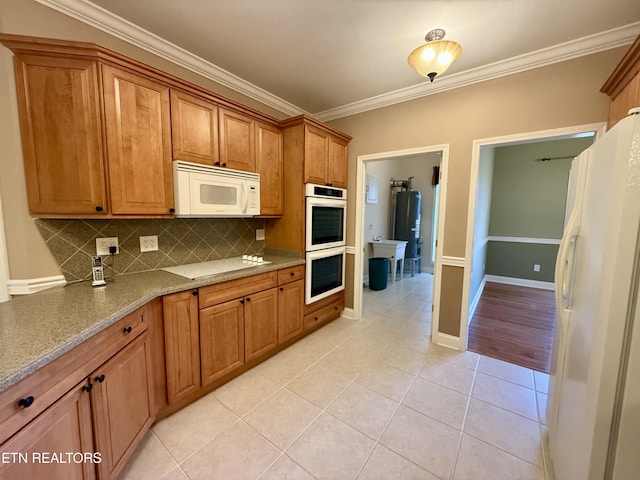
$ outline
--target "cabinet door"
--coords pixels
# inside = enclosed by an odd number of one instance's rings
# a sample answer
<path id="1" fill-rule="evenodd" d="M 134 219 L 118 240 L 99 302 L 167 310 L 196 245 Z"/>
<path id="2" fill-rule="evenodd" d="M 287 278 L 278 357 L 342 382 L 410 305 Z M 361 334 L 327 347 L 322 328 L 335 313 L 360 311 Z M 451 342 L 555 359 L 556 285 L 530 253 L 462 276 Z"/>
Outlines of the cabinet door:
<path id="1" fill-rule="evenodd" d="M 327 182 L 330 186 L 342 188 L 347 188 L 347 166 L 348 162 L 347 151 L 347 143 L 339 138 L 329 137 L 329 148 L 327 174 Z"/>
<path id="2" fill-rule="evenodd" d="M 215 104 L 179 91 L 171 90 L 171 118 L 173 159 L 205 164 L 212 166 L 219 160 L 218 143 L 218 108 Z"/>
<path id="3" fill-rule="evenodd" d="M 51 454 L 83 452 L 94 453 L 92 433 L 91 412 L 89 394 L 82 387 L 88 385 L 86 381 L 82 384 L 78 385 L 6 442 L 0 446 L 0 480 L 33 479 L 55 479 L 86 480 L 95 478 L 95 465 L 90 461 L 76 463 L 66 457 L 61 457 L 66 463 L 52 462 Z M 48 462 L 44 461 L 43 453 L 48 455 Z"/>
<path id="4" fill-rule="evenodd" d="M 103 66 L 103 81 L 108 161 L 112 214 L 125 214 L 168 215 L 172 212 L 174 203 L 173 196 L 169 88 L 142 77 L 107 66 Z"/>
<path id="5" fill-rule="evenodd" d="M 261 194 L 260 198 L 261 204 L 261 215 L 270 216 L 283 215 L 283 154 L 282 133 L 280 129 L 271 125 L 260 123 L 256 123 L 256 171 L 260 174 L 261 184 Z"/>
<path id="6" fill-rule="evenodd" d="M 207 385 L 245 363 L 243 306 L 241 298 L 205 308 L 200 310 L 200 343 L 202 386 Z"/>
<path id="7" fill-rule="evenodd" d="M 327 133 L 315 127 L 309 125 L 305 125 L 304 154 L 304 171 L 305 183 L 313 183 L 323 185 L 327 182 L 328 137 Z"/>
<path id="8" fill-rule="evenodd" d="M 299 280 L 279 286 L 278 303 L 278 343 L 281 343 L 303 332 L 304 280 Z"/>
<path id="9" fill-rule="evenodd" d="M 277 288 L 267 290 L 259 292 L 245 297 L 245 309 L 244 313 L 245 321 L 245 353 L 247 361 L 259 356 L 278 345 L 278 305 Z"/>
<path id="10" fill-rule="evenodd" d="M 98 68 L 95 62 L 74 59 L 56 58 L 25 55 L 17 55 L 15 59 L 17 88 L 27 189 L 30 212 L 34 214 L 107 214 L 107 208 L 100 114 L 100 95 L 98 87 Z"/>
<path id="11" fill-rule="evenodd" d="M 163 296 L 164 329 L 168 402 L 170 405 L 200 389 L 200 361 L 198 311 L 197 291 L 187 291 Z"/>
<path id="12" fill-rule="evenodd" d="M 115 478 L 150 426 L 153 421 L 153 396 L 151 382 L 151 357 L 146 332 L 144 332 L 93 373 L 90 378 L 93 388 L 91 392 L 92 408 L 96 438 L 96 450 L 102 454 L 102 461 L 98 466 L 99 475 L 101 479 Z"/>
<path id="13" fill-rule="evenodd" d="M 220 159 L 221 165 L 230 168 L 253 172 L 256 172 L 255 159 L 255 132 L 254 130 L 255 120 L 249 116 L 236 112 L 220 108 L 219 112 L 220 128 L 219 132 L 220 150 Z"/>

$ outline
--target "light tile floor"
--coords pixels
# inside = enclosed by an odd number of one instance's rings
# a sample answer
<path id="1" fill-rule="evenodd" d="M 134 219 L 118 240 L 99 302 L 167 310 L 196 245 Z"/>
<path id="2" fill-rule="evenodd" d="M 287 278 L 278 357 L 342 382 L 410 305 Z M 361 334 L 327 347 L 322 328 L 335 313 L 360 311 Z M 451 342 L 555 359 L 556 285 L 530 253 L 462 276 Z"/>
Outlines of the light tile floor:
<path id="1" fill-rule="evenodd" d="M 354 479 L 553 480 L 553 476 L 542 440 L 546 435 L 547 375 L 470 352 L 458 352 L 430 344 L 432 275 L 417 274 L 376 293 L 365 288 L 363 320 L 338 319 L 275 356 L 156 425 L 150 431 L 121 476 L 121 480 L 337 479 Z"/>

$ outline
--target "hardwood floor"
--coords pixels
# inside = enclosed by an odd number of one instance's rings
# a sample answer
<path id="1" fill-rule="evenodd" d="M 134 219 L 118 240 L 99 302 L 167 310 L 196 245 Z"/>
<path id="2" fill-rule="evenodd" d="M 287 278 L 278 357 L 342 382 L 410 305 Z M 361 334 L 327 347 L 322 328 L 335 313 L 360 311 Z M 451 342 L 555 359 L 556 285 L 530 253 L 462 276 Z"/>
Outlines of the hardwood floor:
<path id="1" fill-rule="evenodd" d="M 554 330 L 555 302 L 554 291 L 487 282 L 469 327 L 468 342 L 468 350 L 546 373 L 549 373 L 552 342 Z"/>

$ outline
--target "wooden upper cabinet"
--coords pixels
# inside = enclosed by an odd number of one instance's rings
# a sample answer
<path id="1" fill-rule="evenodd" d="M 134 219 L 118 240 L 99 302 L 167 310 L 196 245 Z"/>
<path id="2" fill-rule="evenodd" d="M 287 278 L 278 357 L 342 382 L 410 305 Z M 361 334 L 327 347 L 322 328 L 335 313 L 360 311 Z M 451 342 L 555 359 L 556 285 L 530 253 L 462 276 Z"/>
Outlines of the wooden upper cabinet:
<path id="1" fill-rule="evenodd" d="M 198 291 L 185 291 L 163 297 L 164 329 L 166 364 L 167 390 L 168 403 L 170 405 L 198 391 L 201 385 L 200 376 L 199 320 L 198 315 L 198 297 L 194 294 Z"/>
<path id="2" fill-rule="evenodd" d="M 261 204 L 261 215 L 268 216 L 277 216 L 283 214 L 283 140 L 282 131 L 278 128 L 274 126 L 260 122 L 256 122 L 256 171 L 260 174 L 261 184 L 261 194 L 260 198 Z"/>
<path id="3" fill-rule="evenodd" d="M 15 55 L 15 66 L 25 171 L 30 212 L 35 215 L 60 214 L 107 214 L 107 206 L 101 126 L 101 118 L 98 63 L 70 58 L 58 58 L 35 55 Z"/>
<path id="4" fill-rule="evenodd" d="M 144 332 L 92 374 L 89 380 L 93 386 L 91 393 L 92 411 L 96 435 L 96 450 L 102 454 L 102 461 L 97 466 L 100 479 L 116 478 L 124 465 L 154 420 L 153 409 L 153 396 L 151 364 L 151 354 L 147 338 L 147 332 Z"/>
<path id="5" fill-rule="evenodd" d="M 219 108 L 219 153 L 221 166 L 240 170 L 256 172 L 255 157 L 255 119 L 247 115 L 234 111 L 222 108 Z"/>
<path id="6" fill-rule="evenodd" d="M 313 183 L 323 185 L 327 183 L 328 138 L 328 134 L 319 128 L 309 125 L 305 125 L 304 148 L 304 183 Z"/>
<path id="7" fill-rule="evenodd" d="M 626 117 L 630 108 L 640 107 L 640 36 L 638 36 L 635 41 L 623 57 L 600 90 L 610 97 L 610 102 L 608 118 L 608 127 L 609 129 L 620 120 Z"/>
<path id="8" fill-rule="evenodd" d="M 333 137 L 329 137 L 328 152 L 327 179 L 327 183 L 334 187 L 347 188 L 347 164 L 348 160 L 347 153 L 347 142 L 341 139 Z"/>
<path id="9" fill-rule="evenodd" d="M 305 125 L 304 136 L 304 182 L 343 188 L 347 188 L 347 141 L 341 138 L 336 137 L 325 131 L 312 125 Z"/>
<path id="10" fill-rule="evenodd" d="M 73 461 L 64 463 L 48 462 L 41 463 L 32 461 L 32 455 L 46 453 L 50 455 L 54 452 L 94 452 L 91 417 L 90 396 L 83 388 L 89 383 L 85 381 L 73 389 L 7 441 L 0 446 L 0 456 L 19 453 L 28 455 L 28 462 L 0 462 L 0 480 L 33 479 L 68 479 L 87 480 L 95 478 L 95 466 L 90 462 L 73 463 Z"/>
<path id="11" fill-rule="evenodd" d="M 219 160 L 218 129 L 218 106 L 203 99 L 175 90 L 171 90 L 171 118 L 173 159 L 199 163 L 214 166 Z"/>
<path id="12" fill-rule="evenodd" d="M 263 354 L 276 347 L 278 343 L 278 290 L 275 288 L 248 295 L 244 299 L 245 344 L 245 352 L 246 362 Z"/>
<path id="13" fill-rule="evenodd" d="M 168 215 L 172 214 L 174 204 L 173 191 L 169 87 L 140 76 L 105 65 L 103 65 L 103 84 L 111 201 L 111 213 L 116 214 L 127 214 Z"/>

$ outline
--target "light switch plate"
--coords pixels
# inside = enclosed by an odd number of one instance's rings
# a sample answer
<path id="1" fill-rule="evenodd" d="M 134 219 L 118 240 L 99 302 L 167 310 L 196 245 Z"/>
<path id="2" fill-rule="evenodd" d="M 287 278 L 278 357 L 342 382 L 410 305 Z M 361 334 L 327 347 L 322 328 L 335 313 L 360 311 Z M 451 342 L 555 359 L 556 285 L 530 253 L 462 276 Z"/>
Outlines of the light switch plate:
<path id="1" fill-rule="evenodd" d="M 260 241 L 261 240 L 265 240 L 265 230 L 263 229 L 256 229 L 256 240 Z"/>

